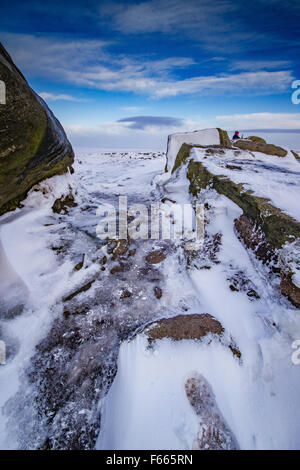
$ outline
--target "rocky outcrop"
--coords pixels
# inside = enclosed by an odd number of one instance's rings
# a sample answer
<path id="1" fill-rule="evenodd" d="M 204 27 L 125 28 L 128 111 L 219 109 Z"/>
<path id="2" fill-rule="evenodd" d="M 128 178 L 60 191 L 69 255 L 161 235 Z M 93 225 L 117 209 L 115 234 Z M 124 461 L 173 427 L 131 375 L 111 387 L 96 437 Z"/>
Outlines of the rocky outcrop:
<path id="1" fill-rule="evenodd" d="M 168 136 L 167 154 L 167 158 L 165 170 L 167 172 L 171 172 L 173 173 L 178 166 L 178 162 L 177 158 L 180 150 L 184 144 L 191 144 L 194 146 L 211 146 L 231 148 L 231 142 L 228 136 L 227 132 L 219 128 L 212 128 L 191 132 L 187 132 L 179 134 L 173 134 Z"/>
<path id="2" fill-rule="evenodd" d="M 288 263 L 282 261 L 280 253 L 286 245 L 300 239 L 300 222 L 273 205 L 267 198 L 257 196 L 250 190 L 246 188 L 242 176 L 239 183 L 232 181 L 230 177 L 220 174 L 213 174 L 206 166 L 205 159 L 211 157 L 218 157 L 221 167 L 234 171 L 243 170 L 242 166 L 228 165 L 226 158 L 226 150 L 218 146 L 211 146 L 207 147 L 184 144 L 178 153 L 175 164 L 177 168 L 188 161 L 187 176 L 190 182 L 189 190 L 193 197 L 198 197 L 201 191 L 210 188 L 227 197 L 242 209 L 243 214 L 234 221 L 235 230 L 245 245 L 255 253 L 256 257 L 271 266 L 273 272 L 280 274 L 280 289 L 282 294 L 287 297 L 294 306 L 300 309 L 300 288 L 294 284 L 292 279 L 293 271 L 291 271 Z M 191 158 L 187 161 L 191 154 L 191 149 L 202 147 L 203 161 L 195 161 Z M 263 145 L 262 139 L 254 137 L 246 142 Z M 234 158 L 239 156 L 238 152 L 234 151 Z"/>
<path id="3" fill-rule="evenodd" d="M 272 144 L 268 144 L 264 141 L 265 140 L 255 136 L 245 139 L 237 140 L 234 142 L 234 146 L 239 148 L 242 150 L 248 150 L 254 152 L 260 152 L 268 155 L 272 155 L 280 157 L 284 157 L 287 155 L 287 151 L 280 147 L 276 146 Z"/>
<path id="4" fill-rule="evenodd" d="M 215 189 L 218 193 L 226 196 L 239 206 L 243 210 L 245 215 L 252 221 L 254 225 L 260 227 L 264 235 L 267 242 L 272 250 L 282 247 L 284 243 L 300 237 L 300 223 L 271 204 L 267 199 L 256 196 L 249 191 L 245 191 L 243 184 L 236 184 L 228 178 L 221 175 L 214 175 L 208 171 L 206 167 L 200 162 L 190 161 L 187 175 L 190 181 L 190 192 L 195 196 L 203 189 L 209 186 Z"/>
<path id="5" fill-rule="evenodd" d="M 6 93 L 6 104 L 0 104 L 0 130 L 1 134 L 0 147 L 0 214 L 13 209 L 25 198 L 32 186 L 46 178 L 67 172 L 74 160 L 74 153 L 61 125 L 44 102 L 29 86 L 26 80 L 2 45 L 0 43 L 0 78 L 5 83 Z"/>
<path id="6" fill-rule="evenodd" d="M 200 314 L 182 314 L 169 318 L 163 318 L 147 325 L 137 332 L 136 334 L 143 333 L 147 336 L 149 346 L 156 341 L 168 338 L 174 341 L 189 340 L 200 340 L 208 335 L 213 335 L 216 339 L 220 340 L 222 344 L 230 349 L 233 355 L 240 359 L 241 357 L 241 353 L 232 338 L 226 337 L 224 328 L 220 322 L 211 315 L 206 313 Z"/>

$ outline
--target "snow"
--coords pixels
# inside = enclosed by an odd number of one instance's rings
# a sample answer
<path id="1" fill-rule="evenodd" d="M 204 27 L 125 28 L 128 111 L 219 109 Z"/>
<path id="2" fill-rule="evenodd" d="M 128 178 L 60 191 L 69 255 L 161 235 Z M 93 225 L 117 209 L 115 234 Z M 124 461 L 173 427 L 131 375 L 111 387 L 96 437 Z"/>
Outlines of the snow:
<path id="1" fill-rule="evenodd" d="M 99 427 L 96 449 L 193 449 L 198 431 L 204 428 L 203 417 L 196 414 L 186 395 L 185 382 L 199 373 L 211 386 L 218 409 L 241 449 L 300 449 L 299 369 L 291 362 L 292 342 L 300 338 L 299 312 L 278 292 L 278 279 L 271 276 L 267 269 L 238 239 L 234 230 L 234 219 L 241 214 L 241 209 L 226 197 L 209 188 L 200 194 L 199 203 L 207 202 L 210 208 L 206 213 L 206 232 L 209 240 L 219 233 L 221 242 L 213 257 L 205 249 L 187 261 L 181 241 L 134 240 L 135 254 L 128 270 L 118 277 L 110 275 L 111 259 L 107 260 L 108 270 L 99 272 L 99 260 L 104 255 L 109 258 L 108 249 L 95 237 L 98 220 L 97 207 L 106 203 L 118 206 L 118 196 L 128 196 L 128 204 L 143 203 L 148 206 L 166 197 L 182 205 L 192 202 L 184 165 L 172 175 L 164 173 L 165 155 L 153 152 L 110 152 L 102 149 L 89 149 L 77 155 L 74 175 L 57 176 L 39 184 L 40 191 L 31 191 L 22 208 L 0 217 L 0 270 L 2 309 L 0 304 L 0 332 L 8 347 L 7 365 L 0 367 L 0 449 L 39 448 L 46 438 L 68 443 L 69 435 L 86 435 L 90 432 L 87 423 L 94 420 Z M 236 182 L 242 182 L 257 195 L 268 198 L 281 209 L 299 220 L 298 197 L 299 164 L 290 153 L 285 159 L 243 152 L 237 157 L 229 149 L 225 155 L 207 158 L 199 148 L 192 154 L 213 173 L 227 175 Z M 226 344 L 212 338 L 195 341 L 187 340 L 174 342 L 167 338 L 158 341 L 149 349 L 144 333 L 139 333 L 130 341 L 125 340 L 135 329 L 160 318 L 183 314 L 210 313 L 224 326 L 226 339 L 231 338 L 241 352 L 241 360 L 234 356 Z M 56 324 L 67 327 L 62 321 L 64 305 L 62 299 L 92 279 L 96 281 L 89 290 L 80 294 L 74 307 L 89 304 L 90 310 L 87 315 L 74 315 L 69 329 L 55 332 L 67 338 L 80 329 L 80 345 L 66 354 L 62 343 L 45 358 L 36 348 L 41 341 L 51 337 L 51 328 Z M 72 380 L 79 394 L 60 404 L 59 410 L 47 408 L 39 415 L 34 393 L 39 392 L 39 379 L 52 368 L 56 374 L 54 382 L 58 387 L 62 381 L 69 393 Z M 219 143 L 218 130 L 212 129 L 200 134 L 181 134 L 168 142 L 169 172 L 173 165 L 176 148 L 187 135 L 203 145 Z M 52 213 L 51 208 L 55 199 L 68 193 L 71 187 L 78 205 L 65 216 Z M 295 242 L 284 247 L 281 254 L 293 269 L 293 280 L 299 286 L 299 267 L 295 258 L 299 246 Z M 166 260 L 146 271 L 145 257 L 152 249 L 166 249 Z M 113 357 L 117 357 L 117 373 L 111 387 L 102 381 L 100 370 L 111 367 Z M 23 304 L 23 312 L 4 320 L 2 312 Z M 30 383 L 27 372 L 38 356 L 39 367 Z M 164 294 L 159 301 L 153 295 L 153 286 L 159 286 Z M 121 303 L 120 296 L 126 286 L 132 296 Z M 95 327 L 106 320 L 109 326 L 100 334 Z M 52 248 L 67 244 L 67 250 L 59 255 Z M 74 271 L 74 266 L 85 254 L 82 270 Z M 244 171 L 228 170 L 226 164 L 240 165 Z M 237 290 L 229 288 L 234 280 L 241 284 Z M 249 289 L 258 293 L 255 298 L 248 296 Z M 81 374 L 88 369 L 92 371 L 81 379 Z M 92 448 L 93 437 L 84 448 Z M 93 361 L 96 368 L 89 369 Z M 101 420 L 96 411 L 101 410 Z"/>
<path id="2" fill-rule="evenodd" d="M 1 293 L 6 303 L 6 311 L 10 306 L 14 307 L 16 302 L 24 304 L 24 309 L 21 315 L 13 316 L 9 322 L 0 322 L 1 330 L 7 345 L 7 349 L 13 352 L 8 356 L 6 366 L 0 368 L 0 406 L 2 410 L 0 422 L 0 449 L 14 449 L 18 447 L 15 433 L 8 433 L 8 423 L 9 417 L 3 413 L 8 399 L 14 396 L 20 387 L 26 386 L 26 380 L 21 378 L 35 349 L 36 344 L 46 335 L 53 317 L 49 308 L 64 287 L 62 281 L 66 275 L 67 266 L 59 267 L 52 251 L 46 250 L 49 243 L 49 229 L 43 226 L 46 221 L 55 198 L 67 192 L 70 181 L 70 175 L 51 178 L 40 185 L 47 191 L 46 195 L 32 190 L 24 204 L 24 209 L 19 209 L 13 213 L 8 213 L 1 218 L 0 227 L 0 233 L 2 245 L 0 255 L 0 278 L 8 275 L 12 283 L 5 287 L 8 291 Z M 16 282 L 18 295 L 16 300 Z M 19 417 L 21 423 L 23 418 Z"/>
<path id="3" fill-rule="evenodd" d="M 222 362 L 227 355 L 221 348 L 216 347 L 214 352 L 211 347 L 185 341 L 176 344 L 167 339 L 160 342 L 159 346 L 153 350 L 148 350 L 146 336 L 139 336 L 133 341 L 122 345 L 120 351 L 117 376 L 103 405 L 103 425 L 96 445 L 96 449 L 155 449 L 167 449 L 171 450 L 182 449 L 191 449 L 198 429 L 198 419 L 187 399 L 184 387 L 185 381 L 194 370 L 206 369 L 211 359 L 211 355 L 215 356 L 212 364 L 218 369 L 222 369 Z M 238 367 L 230 357 L 233 371 Z"/>
<path id="4" fill-rule="evenodd" d="M 7 344 L 7 364 L 0 367 L 0 449 L 34 448 L 42 445 L 47 436 L 47 415 L 42 419 L 38 417 L 35 400 L 35 384 L 28 382 L 27 371 L 32 367 L 33 359 L 37 354 L 36 346 L 49 335 L 53 326 L 62 316 L 63 304 L 62 299 L 79 288 L 99 272 L 98 256 L 105 253 L 94 240 L 99 218 L 96 213 L 97 206 L 108 201 L 117 205 L 119 195 L 129 195 L 129 203 L 136 202 L 146 197 L 148 202 L 152 178 L 163 170 L 164 158 L 162 154 L 142 154 L 117 152 L 113 155 L 99 150 L 88 155 L 80 155 L 75 164 L 76 174 L 57 176 L 40 183 L 31 190 L 22 208 L 4 215 L 0 219 L 1 250 L 0 255 L 0 279 L 6 283 L 1 285 L 0 326 L 1 337 Z M 71 187 L 78 204 L 73 213 L 65 216 L 53 213 L 51 208 L 56 199 L 69 193 Z M 80 299 L 84 302 L 99 295 L 96 290 L 100 284 L 98 280 L 87 293 L 80 294 Z M 136 298 L 136 308 L 138 312 L 143 310 L 146 298 L 142 288 Z M 72 245 L 68 254 L 59 255 L 51 248 L 61 246 L 67 242 Z M 120 296 L 122 283 L 114 281 L 115 290 L 108 286 L 110 297 Z M 85 252 L 84 269 L 74 273 L 74 266 Z M 2 314 L 17 307 L 21 307 L 19 313 L 13 313 L 6 319 Z M 53 354 L 54 361 L 65 354 L 62 347 Z M 63 432 L 63 429 L 54 423 L 54 432 Z M 122 304 L 116 305 L 121 318 L 122 312 Z M 76 416 L 76 402 L 71 412 Z M 67 413 L 71 415 L 70 407 L 67 403 Z M 61 367 L 70 367 L 67 361 Z M 74 367 L 73 376 L 79 371 Z M 73 331 L 68 331 L 66 335 L 71 335 Z M 113 349 L 115 341 L 110 341 Z M 38 359 L 43 365 L 43 357 Z M 35 371 L 37 381 L 39 371 Z M 129 192 L 128 180 L 131 184 Z M 49 393 L 55 394 L 55 389 Z"/>
<path id="5" fill-rule="evenodd" d="M 177 134 L 173 134 L 168 137 L 167 156 L 168 171 L 171 172 L 175 163 L 176 157 L 183 143 L 189 144 L 202 145 L 220 145 L 220 139 L 218 130 L 214 128 L 192 132 L 189 132 Z"/>
<path id="6" fill-rule="evenodd" d="M 213 214 L 206 228 L 209 233 L 218 229 L 222 231 L 222 246 L 218 258 L 222 263 L 211 266 L 210 270 L 192 269 L 188 274 L 180 273 L 182 287 L 189 284 L 190 296 L 195 298 L 194 309 L 188 312 L 210 313 L 220 322 L 235 341 L 242 354 L 242 363 L 238 361 L 227 348 L 217 341 L 207 342 L 184 341 L 174 342 L 169 339 L 157 341 L 152 349 L 148 349 L 145 334 L 137 335 L 133 340 L 122 344 L 119 354 L 117 376 L 108 394 L 101 402 L 102 424 L 96 449 L 192 449 L 200 423 L 188 401 L 184 389 L 185 381 L 196 373 L 201 374 L 211 385 L 219 408 L 241 449 L 288 449 L 299 448 L 300 413 L 298 403 L 300 388 L 298 369 L 291 363 L 292 341 L 300 335 L 300 328 L 296 312 L 280 301 L 276 288 L 267 283 L 263 267 L 258 263 L 254 264 L 247 251 L 238 240 L 233 229 L 233 221 L 242 211 L 224 196 L 217 196 L 213 190 L 209 199 Z M 242 292 L 232 292 L 228 286 L 228 280 L 236 272 L 241 272 L 252 281 L 260 297 L 254 301 Z M 165 265 L 171 283 L 175 278 L 172 263 Z M 176 293 L 176 284 L 172 287 Z"/>

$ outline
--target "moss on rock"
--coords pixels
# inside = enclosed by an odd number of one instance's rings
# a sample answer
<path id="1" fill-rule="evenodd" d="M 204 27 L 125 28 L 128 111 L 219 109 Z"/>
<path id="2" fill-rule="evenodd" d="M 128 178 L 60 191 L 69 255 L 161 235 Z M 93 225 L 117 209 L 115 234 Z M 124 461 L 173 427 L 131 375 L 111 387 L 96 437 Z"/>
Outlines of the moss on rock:
<path id="1" fill-rule="evenodd" d="M 217 128 L 217 129 L 219 133 L 220 140 L 220 144 L 222 147 L 231 148 L 232 146 L 232 144 L 229 138 L 227 131 L 224 130 L 220 128 Z"/>
<path id="2" fill-rule="evenodd" d="M 287 151 L 284 149 L 278 146 L 276 146 L 272 144 L 268 144 L 264 143 L 259 140 L 241 139 L 242 140 L 237 140 L 234 142 L 234 146 L 239 148 L 243 150 L 248 150 L 254 152 L 258 152 L 273 156 L 284 157 L 287 155 Z M 258 139 L 260 138 L 255 138 Z"/>
<path id="3" fill-rule="evenodd" d="M 284 213 L 279 209 L 273 206 L 267 199 L 255 196 L 249 191 L 244 190 L 243 184 L 236 184 L 226 177 L 221 175 L 212 175 L 201 162 L 191 162 L 189 163 L 187 176 L 190 181 L 190 191 L 195 197 L 200 190 L 210 186 L 215 189 L 218 193 L 226 196 L 239 206 L 248 217 L 261 227 L 267 241 L 272 249 L 280 248 L 286 242 L 300 237 L 300 223 Z"/>
<path id="4" fill-rule="evenodd" d="M 184 143 L 181 147 L 176 157 L 176 158 L 172 171 L 172 173 L 183 164 L 185 163 L 190 154 L 190 151 L 192 147 L 191 145 L 187 144 Z"/>
<path id="5" fill-rule="evenodd" d="M 3 46 L 0 43 L 0 75 L 6 86 L 6 104 L 0 105 L 0 125 L 1 129 L 0 152 L 0 214 L 15 209 L 26 196 L 31 187 L 46 178 L 66 172 L 73 162 L 74 156 L 72 148 L 61 126 L 41 98 L 37 96 L 29 86 L 24 77 L 15 65 Z"/>
<path id="6" fill-rule="evenodd" d="M 262 138 L 257 136 L 251 136 L 246 139 L 253 141 L 254 142 L 258 142 L 264 144 L 268 143 Z"/>

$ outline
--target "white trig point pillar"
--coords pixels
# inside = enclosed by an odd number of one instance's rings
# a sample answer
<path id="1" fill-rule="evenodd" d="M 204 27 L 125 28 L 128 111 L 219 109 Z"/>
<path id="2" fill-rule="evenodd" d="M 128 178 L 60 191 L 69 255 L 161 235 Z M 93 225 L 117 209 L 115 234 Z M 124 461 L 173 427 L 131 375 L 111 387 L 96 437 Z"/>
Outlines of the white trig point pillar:
<path id="1" fill-rule="evenodd" d="M 4 341 L 0 340 L 0 365 L 2 365 L 6 364 L 6 345 Z"/>
<path id="2" fill-rule="evenodd" d="M 0 80 L 0 104 L 6 104 L 6 87 L 4 81 Z"/>

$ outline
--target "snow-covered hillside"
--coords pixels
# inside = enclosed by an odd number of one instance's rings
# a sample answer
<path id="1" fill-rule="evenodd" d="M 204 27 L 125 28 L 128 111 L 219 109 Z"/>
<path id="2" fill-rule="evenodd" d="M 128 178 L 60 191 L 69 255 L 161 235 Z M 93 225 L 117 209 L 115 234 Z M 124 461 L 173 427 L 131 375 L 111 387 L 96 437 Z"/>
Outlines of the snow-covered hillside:
<path id="1" fill-rule="evenodd" d="M 300 339 L 299 311 L 285 275 L 292 276 L 293 286 L 299 287 L 299 248 L 296 234 L 300 216 L 298 206 L 300 165 L 292 153 L 283 158 L 240 150 L 215 148 L 220 142 L 205 142 L 206 148 L 192 147 L 174 172 L 163 173 L 167 157 L 163 153 L 143 152 L 91 152 L 77 155 L 74 175 L 57 176 L 42 183 L 31 191 L 23 207 L 0 218 L 0 274 L 1 280 L 0 333 L 7 346 L 7 363 L 0 366 L 0 448 L 83 449 L 293 449 L 300 448 L 300 366 L 292 362 L 293 342 Z M 96 235 L 100 205 L 111 204 L 118 210 L 118 196 L 128 196 L 128 205 L 143 204 L 148 208 L 155 202 L 171 208 L 173 204 L 203 203 L 205 208 L 205 236 L 203 248 L 197 251 L 186 251 L 184 239 L 167 240 L 131 239 L 124 241 L 100 240 Z M 279 225 L 280 237 L 262 231 L 270 226 L 271 215 Z M 245 203 L 254 211 L 245 215 Z M 262 218 L 265 225 L 260 226 L 255 216 Z"/>

